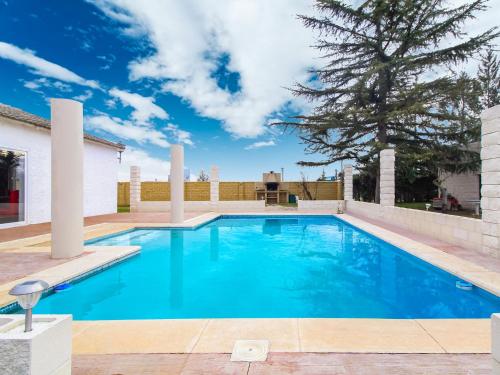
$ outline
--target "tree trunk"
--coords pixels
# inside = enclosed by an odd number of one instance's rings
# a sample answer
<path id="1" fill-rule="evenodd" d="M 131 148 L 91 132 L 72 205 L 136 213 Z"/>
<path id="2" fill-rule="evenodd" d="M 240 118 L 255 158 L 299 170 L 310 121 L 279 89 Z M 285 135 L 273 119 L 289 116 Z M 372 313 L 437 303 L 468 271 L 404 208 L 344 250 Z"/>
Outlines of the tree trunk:
<path id="1" fill-rule="evenodd" d="M 375 203 L 379 204 L 380 202 L 380 162 L 379 160 L 379 165 L 377 169 L 376 175 L 376 179 L 375 196 Z"/>

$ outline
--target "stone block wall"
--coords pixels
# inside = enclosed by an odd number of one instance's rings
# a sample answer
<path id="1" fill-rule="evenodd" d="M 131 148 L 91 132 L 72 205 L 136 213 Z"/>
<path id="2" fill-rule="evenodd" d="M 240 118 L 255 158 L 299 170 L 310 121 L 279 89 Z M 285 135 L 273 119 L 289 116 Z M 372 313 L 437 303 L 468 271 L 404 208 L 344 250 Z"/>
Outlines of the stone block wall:
<path id="1" fill-rule="evenodd" d="M 482 186 L 481 190 L 482 226 L 482 252 L 500 257 L 500 243 L 499 239 L 500 235 L 500 104 L 484 111 L 481 115 L 482 126 L 481 127 L 481 159 L 482 165 L 481 174 Z"/>
<path id="2" fill-rule="evenodd" d="M 480 219 L 469 218 L 427 211 L 390 206 L 383 206 L 379 204 L 355 201 L 350 201 L 346 203 L 346 213 L 381 221 L 397 227 L 428 236 L 432 238 L 459 246 L 480 251 L 482 246 L 481 221 Z"/>

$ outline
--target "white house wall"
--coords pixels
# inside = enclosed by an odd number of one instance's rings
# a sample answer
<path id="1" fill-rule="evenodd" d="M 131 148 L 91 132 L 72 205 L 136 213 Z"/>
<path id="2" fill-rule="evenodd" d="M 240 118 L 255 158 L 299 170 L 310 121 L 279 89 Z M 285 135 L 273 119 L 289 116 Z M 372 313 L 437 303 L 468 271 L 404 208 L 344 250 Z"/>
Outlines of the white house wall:
<path id="1" fill-rule="evenodd" d="M 118 171 L 118 155 L 115 149 L 96 143 L 86 141 L 84 145 L 84 216 L 92 216 L 117 212 L 117 193 Z"/>
<path id="2" fill-rule="evenodd" d="M 27 153 L 27 169 L 26 194 L 27 210 L 26 215 L 27 223 L 32 224 L 50 221 L 51 180 L 50 176 L 51 166 L 51 157 L 50 132 L 45 129 L 0 117 L 0 148 L 19 150 Z M 88 216 L 112 213 L 116 212 L 117 206 L 117 183 L 118 163 L 116 149 L 86 140 L 84 146 L 84 215 Z"/>
<path id="3" fill-rule="evenodd" d="M 468 173 L 455 174 L 440 172 L 440 178 L 443 182 L 442 185 L 447 189 L 448 193 L 454 196 L 464 208 L 473 208 L 474 206 L 470 201 L 480 199 L 480 177 L 477 173 L 467 172 Z"/>

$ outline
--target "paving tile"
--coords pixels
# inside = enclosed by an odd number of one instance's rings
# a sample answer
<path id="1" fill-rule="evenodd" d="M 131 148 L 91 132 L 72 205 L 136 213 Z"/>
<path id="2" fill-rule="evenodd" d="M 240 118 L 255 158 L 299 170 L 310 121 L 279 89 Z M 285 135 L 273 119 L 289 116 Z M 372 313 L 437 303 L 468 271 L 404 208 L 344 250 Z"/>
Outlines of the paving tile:
<path id="1" fill-rule="evenodd" d="M 94 322 L 92 321 L 72 321 L 72 332 L 73 338 L 74 338 L 83 332 L 90 327 L 94 325 Z"/>
<path id="2" fill-rule="evenodd" d="M 188 356 L 187 354 L 116 354 L 114 355 L 74 355 L 72 362 L 72 375 L 167 375 L 181 374 Z"/>
<path id="3" fill-rule="evenodd" d="M 11 296 L 6 293 L 1 293 L 0 296 L 0 307 L 3 307 L 9 305 L 14 302 L 16 301 L 15 297 Z"/>
<path id="4" fill-rule="evenodd" d="M 298 363 L 287 363 L 265 362 L 263 363 L 254 363 L 250 364 L 250 369 L 248 373 L 250 375 L 272 375 L 276 374 L 313 375 L 350 375 L 354 373 L 348 371 L 344 366 L 328 365 L 306 365 Z"/>
<path id="5" fill-rule="evenodd" d="M 48 253 L 52 252 L 50 246 L 43 246 L 33 245 L 31 246 L 16 248 L 11 249 L 2 251 L 4 253 L 23 253 L 25 257 L 26 256 L 28 255 L 25 253 Z"/>
<path id="6" fill-rule="evenodd" d="M 272 353 L 266 363 L 252 363 L 249 370 L 249 374 L 336 374 L 363 375 L 486 375 L 490 375 L 491 367 L 490 359 L 487 355 L 425 354 L 371 354 L 337 353 Z"/>
<path id="7" fill-rule="evenodd" d="M 182 372 L 183 375 L 192 375 L 213 374 L 222 375 L 226 374 L 237 375 L 247 375 L 249 364 L 242 362 L 231 362 L 228 354 L 195 354 L 197 355 L 190 354 L 188 357 Z"/>
<path id="8" fill-rule="evenodd" d="M 189 353 L 198 339 L 201 332 L 207 322 L 203 320 L 192 319 L 184 320 L 146 320 L 124 321 L 96 321 L 82 332 L 73 338 L 73 354 L 99 354 L 122 353 Z"/>
<path id="9" fill-rule="evenodd" d="M 151 375 L 204 374 L 297 374 L 320 375 L 326 374 L 373 375 L 491 375 L 491 360 L 488 355 L 420 354 L 399 354 L 395 355 L 379 354 L 324 353 L 320 354 L 304 353 L 271 353 L 269 360 L 265 363 L 237 364 L 243 366 L 243 371 L 238 367 L 233 367 L 235 363 L 230 363 L 228 354 L 141 354 L 87 355 L 73 355 L 73 375 Z M 228 367 L 223 365 L 229 363 Z"/>
<path id="10" fill-rule="evenodd" d="M 418 323 L 412 320 L 378 319 L 299 319 L 299 327 L 301 347 L 303 352 L 363 352 L 386 353 L 442 353 L 443 349 L 438 345 L 430 335 L 426 333 Z"/>
<path id="11" fill-rule="evenodd" d="M 490 319 L 422 319 L 416 321 L 449 353 L 491 353 L 491 323 Z"/>
<path id="12" fill-rule="evenodd" d="M 270 351 L 275 352 L 295 352 L 300 351 L 297 328 L 296 319 L 214 319 L 209 321 L 198 342 L 194 348 L 192 353 L 231 353 L 236 340 L 269 340 L 270 344 Z"/>
<path id="13" fill-rule="evenodd" d="M 25 277 L 33 273 L 38 272 L 49 267 L 56 266 L 69 261 L 66 259 L 51 259 L 49 254 L 42 252 L 33 252 L 20 254 L 9 252 L 0 252 L 0 284 Z"/>

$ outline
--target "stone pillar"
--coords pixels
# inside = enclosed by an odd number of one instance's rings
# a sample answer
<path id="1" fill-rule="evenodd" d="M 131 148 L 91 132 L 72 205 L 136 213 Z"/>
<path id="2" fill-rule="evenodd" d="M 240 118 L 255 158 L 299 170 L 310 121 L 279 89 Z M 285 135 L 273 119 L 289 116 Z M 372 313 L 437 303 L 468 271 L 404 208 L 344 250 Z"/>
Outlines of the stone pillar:
<path id="1" fill-rule="evenodd" d="M 349 165 L 345 165 L 344 170 L 344 200 L 346 201 L 353 200 L 353 175 L 352 166 L 348 164 Z"/>
<path id="2" fill-rule="evenodd" d="M 381 206 L 395 206 L 395 153 L 394 149 L 385 149 L 380 152 L 380 202 Z"/>
<path id="3" fill-rule="evenodd" d="M 481 183 L 482 233 L 482 252 L 496 256 L 500 256 L 500 244 L 499 240 L 500 234 L 500 104 L 482 112 L 481 117 L 482 124 L 481 129 Z"/>
<path id="4" fill-rule="evenodd" d="M 216 211 L 218 207 L 219 195 L 219 170 L 217 166 L 213 165 L 211 168 L 210 177 L 210 197 L 211 209 L 212 211 Z"/>
<path id="5" fill-rule="evenodd" d="M 183 145 L 171 145 L 170 187 L 171 189 L 171 223 L 184 223 L 184 150 Z"/>
<path id="6" fill-rule="evenodd" d="M 130 166 L 130 179 L 129 194 L 130 212 L 138 212 L 138 207 L 141 200 L 141 184 L 140 167 L 136 166 Z"/>
<path id="7" fill-rule="evenodd" d="M 51 226 L 52 236 L 51 257 L 56 259 L 76 257 L 83 252 L 83 199 L 83 167 L 84 150 L 83 131 L 83 106 L 81 102 L 65 99 L 51 99 Z"/>

